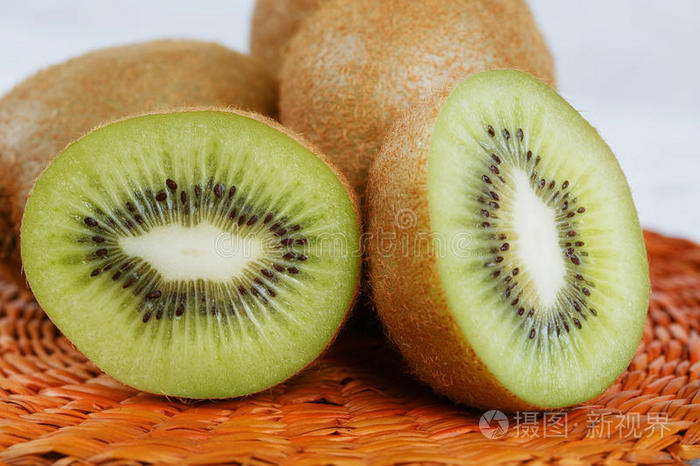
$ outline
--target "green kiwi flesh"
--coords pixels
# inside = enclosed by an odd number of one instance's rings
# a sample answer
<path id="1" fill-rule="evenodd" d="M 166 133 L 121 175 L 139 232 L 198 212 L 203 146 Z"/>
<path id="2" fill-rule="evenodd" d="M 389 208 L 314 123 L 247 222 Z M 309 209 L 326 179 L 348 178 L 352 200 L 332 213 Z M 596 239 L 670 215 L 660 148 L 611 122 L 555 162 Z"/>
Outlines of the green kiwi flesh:
<path id="1" fill-rule="evenodd" d="M 253 116 L 219 111 L 193 111 L 141 116 L 109 124 L 74 142 L 51 163 L 35 184 L 25 210 L 21 232 L 21 252 L 25 273 L 38 302 L 58 328 L 97 366 L 123 383 L 153 393 L 195 398 L 229 397 L 254 393 L 286 380 L 313 361 L 330 344 L 353 301 L 359 276 L 359 229 L 354 200 L 343 183 L 325 162 L 292 137 Z"/>
<path id="2" fill-rule="evenodd" d="M 645 320 L 649 291 L 648 268 L 643 238 L 628 185 L 614 155 L 597 133 L 572 107 L 546 85 L 524 73 L 513 71 L 492 71 L 469 77 L 450 95 L 440 112 L 434 129 L 428 163 L 428 202 L 432 229 L 437 238 L 469 238 L 445 254 L 437 254 L 437 269 L 452 314 L 469 345 L 495 378 L 518 398 L 533 406 L 560 407 L 590 399 L 605 390 L 627 366 L 639 343 Z"/>

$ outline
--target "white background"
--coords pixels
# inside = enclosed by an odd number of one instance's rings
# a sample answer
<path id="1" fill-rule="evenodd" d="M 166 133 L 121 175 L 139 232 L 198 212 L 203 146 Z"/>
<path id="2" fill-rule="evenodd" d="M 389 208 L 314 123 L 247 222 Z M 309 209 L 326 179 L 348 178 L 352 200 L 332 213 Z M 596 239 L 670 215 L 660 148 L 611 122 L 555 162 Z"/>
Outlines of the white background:
<path id="1" fill-rule="evenodd" d="M 700 0 L 530 0 L 530 4 L 556 58 L 560 92 L 598 129 L 616 153 L 629 179 L 643 226 L 700 241 L 700 21 Z M 248 51 L 249 20 L 254 0 L 201 0 L 182 2 L 171 0 L 133 0 L 121 1 L 83 0 L 34 1 L 0 0 L 0 93 L 4 93 L 20 80 L 40 68 L 95 48 L 162 37 L 186 37 L 218 41 L 240 51 Z"/>

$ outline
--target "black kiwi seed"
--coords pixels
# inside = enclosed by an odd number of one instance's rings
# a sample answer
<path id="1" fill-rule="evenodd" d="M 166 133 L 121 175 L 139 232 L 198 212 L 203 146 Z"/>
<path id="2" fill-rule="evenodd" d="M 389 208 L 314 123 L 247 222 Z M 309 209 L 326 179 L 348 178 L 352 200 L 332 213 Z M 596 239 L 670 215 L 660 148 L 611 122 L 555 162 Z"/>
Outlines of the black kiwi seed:
<path id="1" fill-rule="evenodd" d="M 167 199 L 167 195 L 166 192 L 161 190 L 161 191 L 158 192 L 155 197 L 157 201 L 162 202 L 166 200 Z"/>
<path id="2" fill-rule="evenodd" d="M 503 129 L 503 137 L 507 140 L 511 139 L 510 138 L 510 134 L 508 130 L 507 129 Z"/>
<path id="3" fill-rule="evenodd" d="M 98 222 L 94 219 L 90 217 L 86 217 L 84 218 L 84 222 L 87 226 L 91 227 L 95 227 L 98 226 Z"/>
<path id="4" fill-rule="evenodd" d="M 524 138 L 524 133 L 522 129 L 520 127 L 517 131 L 517 135 L 519 140 L 522 142 Z"/>
<path id="5" fill-rule="evenodd" d="M 495 132 L 494 128 L 490 125 L 487 127 L 487 131 L 489 135 L 489 136 L 493 137 L 495 136 Z"/>
<path id="6" fill-rule="evenodd" d="M 177 190 L 178 186 L 176 182 L 173 180 L 168 178 L 166 181 L 166 185 L 169 189 L 173 191 Z"/>
<path id="7" fill-rule="evenodd" d="M 225 189 L 224 185 L 219 183 L 214 186 L 214 193 L 217 198 L 219 198 L 223 197 L 223 196 Z"/>
<path id="8" fill-rule="evenodd" d="M 93 242 L 98 243 L 103 243 L 105 240 L 105 238 L 100 236 L 93 236 L 92 239 Z"/>

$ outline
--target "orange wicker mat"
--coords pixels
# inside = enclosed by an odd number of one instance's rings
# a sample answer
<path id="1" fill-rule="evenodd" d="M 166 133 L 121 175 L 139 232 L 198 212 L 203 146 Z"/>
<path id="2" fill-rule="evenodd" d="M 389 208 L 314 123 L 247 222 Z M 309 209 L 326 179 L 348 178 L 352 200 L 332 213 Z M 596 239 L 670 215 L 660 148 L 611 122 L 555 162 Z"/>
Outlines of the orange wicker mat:
<path id="1" fill-rule="evenodd" d="M 506 417 L 497 412 L 484 413 L 453 405 L 403 374 L 401 362 L 379 337 L 360 338 L 348 331 L 319 364 L 284 385 L 248 398 L 209 402 L 172 400 L 135 391 L 102 374 L 65 340 L 44 316 L 26 289 L 6 273 L 0 280 L 0 459 L 9 464 L 127 464 L 150 463 L 204 464 L 390 464 L 405 463 L 456 464 L 513 463 L 522 461 L 591 464 L 669 463 L 700 457 L 700 245 L 646 233 L 654 289 L 642 344 L 630 367 L 606 393 L 590 404 L 562 412 L 512 414 Z"/>

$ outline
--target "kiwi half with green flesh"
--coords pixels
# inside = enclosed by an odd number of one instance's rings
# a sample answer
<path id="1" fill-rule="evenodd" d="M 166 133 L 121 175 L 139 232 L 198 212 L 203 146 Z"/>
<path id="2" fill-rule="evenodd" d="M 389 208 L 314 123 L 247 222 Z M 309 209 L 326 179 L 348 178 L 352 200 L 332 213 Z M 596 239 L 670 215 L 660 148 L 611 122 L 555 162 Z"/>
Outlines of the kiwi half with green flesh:
<path id="1" fill-rule="evenodd" d="M 465 79 L 455 90 L 405 117 L 395 126 L 371 171 L 368 194 L 370 279 L 376 306 L 388 333 L 419 377 L 453 400 L 479 407 L 506 410 L 564 407 L 588 400 L 603 392 L 627 366 L 639 344 L 645 320 L 649 291 L 648 267 L 642 235 L 627 182 L 613 154 L 594 129 L 564 100 L 543 83 L 520 71 L 488 71 Z"/>
<path id="2" fill-rule="evenodd" d="M 258 392 L 290 377 L 314 360 L 334 337 L 354 299 L 360 274 L 359 225 L 355 199 L 335 170 L 280 127 L 251 115 L 213 111 L 193 111 L 136 117 L 104 126 L 73 143 L 46 168 L 31 192 L 22 222 L 21 250 L 25 275 L 40 305 L 56 325 L 97 366 L 120 381 L 144 391 L 193 398 L 228 397 Z"/>
<path id="3" fill-rule="evenodd" d="M 13 250 L 27 196 L 37 177 L 53 157 L 71 142 L 98 126 L 129 116 L 186 107 L 234 107 L 269 115 L 276 113 L 277 92 L 274 80 L 256 60 L 213 43 L 185 40 L 160 40 L 146 43 L 104 49 L 89 53 L 43 70 L 22 82 L 0 100 L 0 197 L 3 201 L 0 208 L 0 239 L 7 250 Z"/>
<path id="4" fill-rule="evenodd" d="M 278 76 L 281 67 L 285 49 L 289 41 L 297 31 L 300 25 L 311 12 L 315 10 L 322 0 L 256 0 L 251 26 L 250 45 L 251 55 L 264 64 L 273 75 Z"/>
<path id="5" fill-rule="evenodd" d="M 389 128 L 402 113 L 425 101 L 438 89 L 452 86 L 472 73 L 498 68 L 514 68 L 524 70 L 550 83 L 554 81 L 553 60 L 524 0 L 428 0 L 414 1 L 392 0 L 326 0 L 304 20 L 286 49 L 280 77 L 280 119 L 285 126 L 302 134 L 319 147 L 346 175 L 358 194 L 364 194 L 368 169 L 377 154 Z"/>

